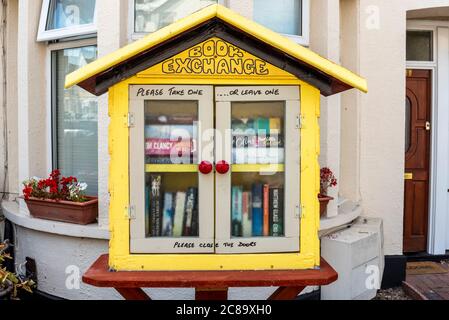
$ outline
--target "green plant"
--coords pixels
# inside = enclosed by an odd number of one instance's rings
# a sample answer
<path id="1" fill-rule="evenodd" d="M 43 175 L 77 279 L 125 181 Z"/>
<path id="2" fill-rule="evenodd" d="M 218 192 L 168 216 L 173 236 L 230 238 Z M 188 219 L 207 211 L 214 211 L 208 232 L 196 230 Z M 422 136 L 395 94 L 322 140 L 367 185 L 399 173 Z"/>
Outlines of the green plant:
<path id="1" fill-rule="evenodd" d="M 21 289 L 31 293 L 35 285 L 34 281 L 30 279 L 21 279 L 18 275 L 7 270 L 3 265 L 3 264 L 7 259 L 11 259 L 11 257 L 6 251 L 9 246 L 8 242 L 0 243 L 0 293 L 3 293 L 4 297 L 0 296 L 0 299 L 8 298 L 17 299 L 18 293 Z"/>

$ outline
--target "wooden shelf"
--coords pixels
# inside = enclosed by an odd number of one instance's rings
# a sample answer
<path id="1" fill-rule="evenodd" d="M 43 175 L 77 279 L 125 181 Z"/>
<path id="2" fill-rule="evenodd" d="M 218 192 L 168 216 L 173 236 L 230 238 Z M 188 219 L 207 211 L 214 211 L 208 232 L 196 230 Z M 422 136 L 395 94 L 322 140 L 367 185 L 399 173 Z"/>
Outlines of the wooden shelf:
<path id="1" fill-rule="evenodd" d="M 255 172 L 284 172 L 285 170 L 285 165 L 283 164 L 235 164 L 233 165 L 232 166 L 232 172 L 236 173 Z"/>
<path id="2" fill-rule="evenodd" d="M 157 173 L 189 173 L 198 172 L 198 165 L 196 164 L 192 164 L 188 165 L 184 164 L 147 164 L 146 167 L 146 172 Z"/>

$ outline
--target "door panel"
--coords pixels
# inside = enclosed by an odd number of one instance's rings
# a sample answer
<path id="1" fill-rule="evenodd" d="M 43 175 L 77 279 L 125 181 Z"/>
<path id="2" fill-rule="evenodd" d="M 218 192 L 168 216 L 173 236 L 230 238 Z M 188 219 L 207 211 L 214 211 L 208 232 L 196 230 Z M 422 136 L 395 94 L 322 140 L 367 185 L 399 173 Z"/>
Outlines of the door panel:
<path id="1" fill-rule="evenodd" d="M 139 86 L 130 86 L 130 112 L 134 121 L 130 129 L 130 200 L 134 207 L 135 217 L 131 219 L 131 253 L 214 253 L 214 174 L 201 174 L 198 169 L 198 164 L 202 161 L 213 163 L 213 134 L 208 141 L 203 138 L 213 130 L 213 86 Z M 211 152 L 205 152 L 208 147 Z"/>
<path id="2" fill-rule="evenodd" d="M 404 213 L 404 252 L 417 252 L 426 251 L 427 247 L 428 223 L 429 199 L 429 168 L 430 146 L 431 92 L 431 72 L 428 70 L 408 70 L 407 74 L 406 89 L 406 98 L 405 153 L 405 176 Z"/>
<path id="3" fill-rule="evenodd" d="M 300 177 L 300 131 L 298 125 L 300 110 L 299 87 L 216 87 L 216 161 L 225 160 L 230 166 L 230 170 L 224 174 L 216 173 L 216 253 L 225 253 L 298 252 L 300 223 L 299 211 L 300 203 L 300 180 L 292 177 Z"/>

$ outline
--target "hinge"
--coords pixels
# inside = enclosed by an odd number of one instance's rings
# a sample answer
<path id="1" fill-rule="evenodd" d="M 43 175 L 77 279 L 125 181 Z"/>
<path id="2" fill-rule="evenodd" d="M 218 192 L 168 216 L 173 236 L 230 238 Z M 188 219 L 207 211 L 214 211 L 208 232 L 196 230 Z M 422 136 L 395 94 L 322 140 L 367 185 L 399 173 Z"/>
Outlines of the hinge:
<path id="1" fill-rule="evenodd" d="M 301 205 L 296 205 L 295 210 L 295 218 L 297 219 L 301 219 L 303 216 L 303 207 L 299 206 Z"/>
<path id="2" fill-rule="evenodd" d="M 298 114 L 296 117 L 296 126 L 295 124 L 296 129 L 300 129 L 303 128 L 304 118 L 301 114 Z"/>
<path id="3" fill-rule="evenodd" d="M 130 128 L 134 126 L 134 114 L 132 113 L 128 113 L 127 116 L 127 124 L 128 128 Z"/>
<path id="4" fill-rule="evenodd" d="M 131 205 L 129 205 L 125 207 L 125 214 L 126 218 L 132 220 L 136 219 L 135 212 L 135 206 Z"/>

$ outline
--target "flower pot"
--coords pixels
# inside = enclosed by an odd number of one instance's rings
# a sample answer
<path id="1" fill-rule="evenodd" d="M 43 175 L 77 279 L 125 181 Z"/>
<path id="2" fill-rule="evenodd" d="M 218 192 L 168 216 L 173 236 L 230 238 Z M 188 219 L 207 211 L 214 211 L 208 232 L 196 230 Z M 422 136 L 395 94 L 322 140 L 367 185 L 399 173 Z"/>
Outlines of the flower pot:
<path id="1" fill-rule="evenodd" d="M 328 202 L 335 199 L 326 195 L 320 195 L 322 194 L 318 195 L 318 199 L 320 204 L 320 217 L 322 217 L 325 215 L 328 203 L 330 203 Z"/>
<path id="2" fill-rule="evenodd" d="M 59 200 L 41 199 L 31 197 L 25 200 L 31 215 L 36 218 L 85 225 L 96 222 L 98 215 L 98 197 L 85 197 L 89 200 L 85 202 L 75 202 Z"/>

